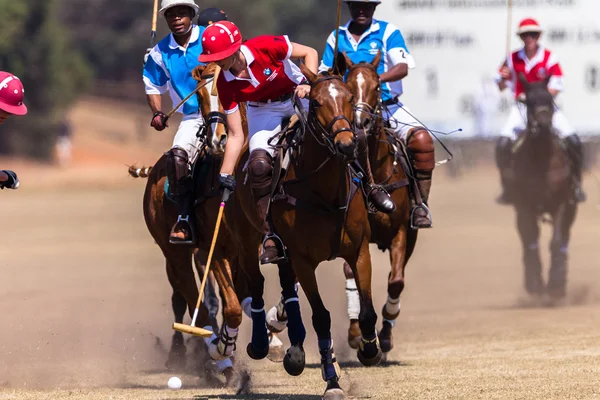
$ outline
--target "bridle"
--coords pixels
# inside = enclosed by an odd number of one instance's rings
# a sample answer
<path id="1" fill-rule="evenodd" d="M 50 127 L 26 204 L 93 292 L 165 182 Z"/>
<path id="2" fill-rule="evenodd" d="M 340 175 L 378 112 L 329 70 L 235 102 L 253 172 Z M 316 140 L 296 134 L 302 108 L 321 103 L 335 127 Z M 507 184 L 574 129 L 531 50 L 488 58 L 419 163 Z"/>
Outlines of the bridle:
<path id="1" fill-rule="evenodd" d="M 325 127 L 319 122 L 315 111 L 320 105 L 314 100 L 310 98 L 309 105 L 309 113 L 307 121 L 310 133 L 315 139 L 319 145 L 327 148 L 334 155 L 340 155 L 334 142 L 336 136 L 343 132 L 350 132 L 353 138 L 356 138 L 356 134 L 353 128 L 352 128 L 354 124 L 344 115 L 337 115 Z M 317 86 L 322 83 L 334 80 L 344 83 L 342 77 L 335 75 L 324 75 L 311 84 L 311 92 Z M 333 128 L 337 121 L 345 121 L 349 124 L 334 131 Z"/>
<path id="2" fill-rule="evenodd" d="M 382 119 L 383 102 L 382 100 L 381 85 L 379 85 L 377 91 L 377 103 L 375 107 L 370 104 L 366 102 L 356 102 L 353 107 L 353 110 L 358 113 L 366 114 L 372 117 L 374 121 Z M 350 67 L 349 72 L 360 68 L 366 68 L 374 71 L 377 75 L 379 77 L 377 70 L 373 65 L 369 63 L 361 62 Z M 355 122 L 355 128 L 356 126 L 356 120 Z"/>

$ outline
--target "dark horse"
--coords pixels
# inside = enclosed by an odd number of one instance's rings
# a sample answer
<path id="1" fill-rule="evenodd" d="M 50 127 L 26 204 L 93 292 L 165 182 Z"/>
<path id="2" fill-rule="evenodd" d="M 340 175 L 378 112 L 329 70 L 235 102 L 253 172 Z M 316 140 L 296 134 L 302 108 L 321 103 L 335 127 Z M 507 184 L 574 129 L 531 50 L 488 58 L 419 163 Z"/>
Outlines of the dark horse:
<path id="1" fill-rule="evenodd" d="M 345 398 L 339 385 L 340 369 L 334 354 L 331 332 L 331 319 L 319 293 L 315 271 L 320 262 L 338 257 L 344 258 L 349 264 L 356 278 L 361 301 L 359 320 L 362 338 L 357 358 L 365 365 L 376 365 L 382 356 L 375 327 L 377 316 L 373 307 L 371 295 L 371 263 L 369 251 L 370 228 L 364 199 L 356 190 L 347 164 L 356 157 L 356 138 L 353 128 L 352 93 L 342 79 L 346 69 L 344 59 L 341 54 L 337 61 L 337 73 L 312 74 L 303 64 L 301 68 L 311 86 L 309 98 L 310 104 L 306 121 L 306 132 L 290 145 L 296 149 L 291 154 L 291 160 L 282 173 L 281 186 L 272 199 L 271 216 L 274 229 L 286 245 L 287 262 L 279 261 L 280 277 L 288 320 L 288 332 L 291 344 L 284 359 L 285 370 L 292 375 L 299 375 L 305 367 L 304 343 L 305 334 L 294 284 L 296 275 L 313 311 L 312 323 L 317 334 L 323 378 L 327 383 L 325 399 Z M 248 157 L 247 151 L 239 161 L 236 176 L 238 183 L 235 200 L 228 210 L 234 214 L 229 220 L 237 238 L 254 257 L 254 262 L 242 264 L 248 274 L 252 299 L 253 332 L 248 352 L 253 359 L 264 358 L 268 350 L 266 319 L 263 296 L 264 282 L 258 263 L 258 252 L 263 224 L 253 206 L 252 195 L 249 185 L 245 184 L 244 166 Z M 245 214 L 252 223 L 251 227 L 236 226 Z"/>
<path id="2" fill-rule="evenodd" d="M 525 89 L 527 112 L 527 127 L 514 146 L 513 162 L 515 177 L 514 207 L 516 211 L 517 225 L 523 248 L 525 287 L 530 295 L 541 295 L 546 293 L 553 299 L 563 299 L 566 293 L 568 247 L 571 228 L 577 212 L 577 203 L 573 194 L 574 168 L 570 161 L 564 141 L 557 136 L 552 126 L 552 120 L 555 107 L 552 96 L 547 89 L 549 78 L 544 81 L 529 83 L 522 74 L 519 78 Z M 550 247 L 551 263 L 547 285 L 542 277 L 542 267 L 539 248 L 540 221 L 546 213 L 550 215 L 553 231 Z"/>

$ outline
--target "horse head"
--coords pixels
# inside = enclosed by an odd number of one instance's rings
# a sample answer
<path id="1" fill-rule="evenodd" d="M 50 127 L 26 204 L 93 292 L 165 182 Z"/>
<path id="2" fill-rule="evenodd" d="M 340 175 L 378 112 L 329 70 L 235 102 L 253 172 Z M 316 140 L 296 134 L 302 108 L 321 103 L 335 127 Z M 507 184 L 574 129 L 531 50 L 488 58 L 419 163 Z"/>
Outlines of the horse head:
<path id="1" fill-rule="evenodd" d="M 216 155 L 223 155 L 225 148 L 225 144 L 227 140 L 227 129 L 226 116 L 219 100 L 216 88 L 216 83 L 219 72 L 219 68 L 216 64 L 212 63 L 205 66 L 199 66 L 194 71 L 194 77 L 200 85 L 207 83 L 198 93 L 200 109 L 205 123 L 200 133 L 206 137 L 209 153 Z"/>
<path id="2" fill-rule="evenodd" d="M 328 71 L 317 75 L 313 73 L 304 65 L 300 66 L 301 70 L 311 86 L 309 97 L 310 106 L 309 113 L 309 123 L 311 127 L 310 131 L 320 144 L 329 148 L 332 153 L 339 155 L 346 160 L 352 160 L 356 158 L 357 146 L 355 133 L 353 129 L 353 95 L 349 87 L 344 83 L 343 78 L 347 69 L 346 60 L 342 54 L 338 54 L 334 67 Z"/>
<path id="3" fill-rule="evenodd" d="M 550 79 L 549 75 L 545 80 L 536 82 L 528 82 L 525 76 L 521 73 L 519 77 L 520 82 L 523 86 L 525 94 L 525 102 L 527 109 L 527 131 L 535 137 L 541 133 L 552 133 L 552 122 L 554 111 L 554 103 L 553 98 L 547 87 Z"/>
<path id="4" fill-rule="evenodd" d="M 367 132 L 371 129 L 380 111 L 381 87 L 380 78 L 377 69 L 380 63 L 382 55 L 380 49 L 371 63 L 365 62 L 354 64 L 344 52 L 345 61 L 348 68 L 348 75 L 346 78 L 346 82 L 354 95 L 354 109 L 355 117 L 354 122 L 357 129 Z"/>

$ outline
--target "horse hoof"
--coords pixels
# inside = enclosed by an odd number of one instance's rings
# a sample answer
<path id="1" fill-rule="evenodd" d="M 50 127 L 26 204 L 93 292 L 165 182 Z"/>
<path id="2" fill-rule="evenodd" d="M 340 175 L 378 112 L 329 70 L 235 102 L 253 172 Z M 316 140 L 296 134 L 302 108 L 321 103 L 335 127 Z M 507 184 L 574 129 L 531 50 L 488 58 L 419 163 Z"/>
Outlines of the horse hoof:
<path id="1" fill-rule="evenodd" d="M 358 320 L 351 320 L 350 325 L 348 329 L 348 342 L 349 346 L 353 349 L 357 349 L 360 347 L 361 339 L 361 333 L 359 325 Z"/>
<path id="2" fill-rule="evenodd" d="M 383 353 L 379 344 L 378 340 L 370 342 L 363 341 L 360 348 L 357 353 L 357 356 L 360 362 L 365 366 L 373 366 L 379 364 L 382 358 Z"/>
<path id="3" fill-rule="evenodd" d="M 294 376 L 299 376 L 303 371 L 305 367 L 305 353 L 301 345 L 296 345 L 298 346 L 293 346 L 288 349 L 283 360 L 284 368 L 289 375 Z"/>
<path id="4" fill-rule="evenodd" d="M 381 350 L 383 353 L 387 353 L 393 349 L 393 342 L 392 327 L 389 323 L 384 321 L 383 326 L 378 336 L 379 336 Z"/>
<path id="5" fill-rule="evenodd" d="M 268 356 L 269 351 L 269 347 L 268 346 L 264 349 L 258 349 L 251 343 L 249 343 L 247 347 L 247 353 L 249 357 L 255 360 L 261 360 Z"/>
<path id="6" fill-rule="evenodd" d="M 342 400 L 346 399 L 344 392 L 341 387 L 340 387 L 338 382 L 328 382 L 328 384 L 325 392 L 323 396 L 323 400 Z"/>

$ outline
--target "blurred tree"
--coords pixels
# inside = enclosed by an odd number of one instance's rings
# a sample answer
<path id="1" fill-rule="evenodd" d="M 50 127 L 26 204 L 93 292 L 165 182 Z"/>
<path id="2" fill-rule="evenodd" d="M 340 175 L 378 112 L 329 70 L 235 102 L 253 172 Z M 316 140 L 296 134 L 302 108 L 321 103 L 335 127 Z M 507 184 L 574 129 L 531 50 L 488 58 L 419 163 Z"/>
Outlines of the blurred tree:
<path id="1" fill-rule="evenodd" d="M 10 119 L 2 131 L 2 150 L 44 159 L 48 159 L 52 153 L 55 139 L 66 110 L 86 86 L 89 76 L 89 71 L 84 60 L 71 46 L 67 30 L 59 23 L 58 16 L 59 8 L 57 2 L 42 0 L 20 0 L 16 2 L 9 0 L 0 0 L 2 31 L 2 40 L 0 46 L 0 69 L 12 72 L 22 80 L 25 88 L 25 101 L 29 109 L 27 117 Z"/>

